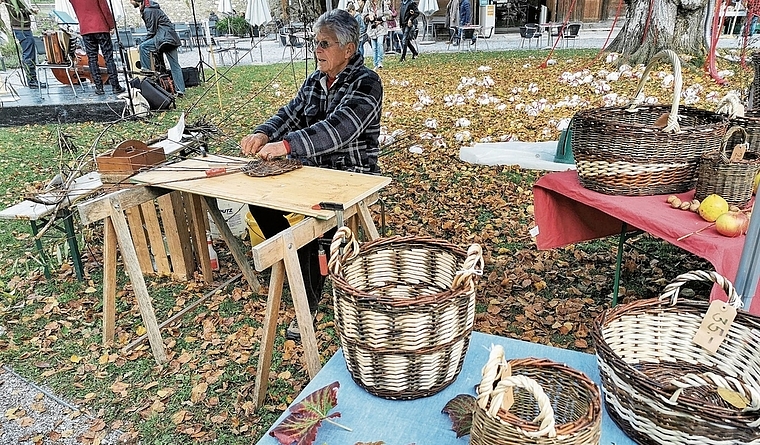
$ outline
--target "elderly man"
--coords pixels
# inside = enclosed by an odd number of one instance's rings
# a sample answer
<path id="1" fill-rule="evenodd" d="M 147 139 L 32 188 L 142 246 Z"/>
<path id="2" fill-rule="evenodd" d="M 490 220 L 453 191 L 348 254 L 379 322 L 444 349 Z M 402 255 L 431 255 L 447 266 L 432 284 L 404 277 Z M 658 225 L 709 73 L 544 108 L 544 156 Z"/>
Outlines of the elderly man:
<path id="1" fill-rule="evenodd" d="M 45 84 L 38 82 L 36 75 L 36 51 L 33 34 L 31 30 L 32 15 L 38 12 L 38 8 L 29 6 L 22 0 L 0 0 L 0 3 L 5 3 L 9 15 L 11 28 L 14 36 L 18 41 L 21 47 L 23 68 L 27 82 L 27 85 L 31 88 L 45 87 Z"/>
<path id="2" fill-rule="evenodd" d="M 305 165 L 372 174 L 379 173 L 378 161 L 380 124 L 383 89 L 379 76 L 363 65 L 363 59 L 358 52 L 359 28 L 357 21 L 347 11 L 336 9 L 319 16 L 313 27 L 317 70 L 308 77 L 294 98 L 267 121 L 254 129 L 253 133 L 243 138 L 241 142 L 242 152 L 247 155 L 257 155 L 265 159 L 285 156 L 302 161 Z M 299 258 L 311 311 L 315 313 L 322 295 L 324 279 L 320 272 L 318 258 L 318 244 L 316 240 L 298 250 Z M 270 237 L 289 227 L 283 212 L 251 205 L 250 210 L 265 237 Z M 300 338 L 296 323 L 291 323 L 287 333 L 288 338 Z"/>

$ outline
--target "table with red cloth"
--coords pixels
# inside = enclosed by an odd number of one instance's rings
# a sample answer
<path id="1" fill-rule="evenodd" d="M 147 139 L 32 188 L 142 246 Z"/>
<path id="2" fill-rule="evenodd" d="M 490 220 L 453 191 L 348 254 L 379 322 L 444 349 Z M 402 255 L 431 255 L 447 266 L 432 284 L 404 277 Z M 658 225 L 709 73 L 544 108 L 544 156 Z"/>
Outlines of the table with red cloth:
<path id="1" fill-rule="evenodd" d="M 539 249 L 559 248 L 571 244 L 621 234 L 624 225 L 646 232 L 710 261 L 717 272 L 734 282 L 736 277 L 744 242 L 745 236 L 730 238 L 721 235 L 712 227 L 687 237 L 683 236 L 704 228 L 710 224 L 693 212 L 672 209 L 666 201 L 668 195 L 633 196 L 606 195 L 582 187 L 576 171 L 548 173 L 539 179 L 533 186 L 535 215 L 538 232 L 536 242 Z M 760 315 L 760 299 L 753 298 L 749 312 Z M 691 201 L 694 194 L 693 190 L 675 195 L 683 201 Z M 714 286 L 711 298 L 725 299 L 723 291 Z"/>

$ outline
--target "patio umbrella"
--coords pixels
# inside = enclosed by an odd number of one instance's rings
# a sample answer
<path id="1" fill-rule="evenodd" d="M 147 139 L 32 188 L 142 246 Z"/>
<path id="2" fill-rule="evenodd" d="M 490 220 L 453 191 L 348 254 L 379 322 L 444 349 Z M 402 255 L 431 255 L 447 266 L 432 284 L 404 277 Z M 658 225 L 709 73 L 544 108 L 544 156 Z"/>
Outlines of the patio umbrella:
<path id="1" fill-rule="evenodd" d="M 78 21 L 77 17 L 71 4 L 68 0 L 55 0 L 54 7 L 55 11 L 61 11 L 65 12 L 73 19 Z"/>
<path id="2" fill-rule="evenodd" d="M 338 4 L 337 9 L 347 10 L 347 8 L 348 0 L 339 0 Z"/>
<path id="3" fill-rule="evenodd" d="M 431 18 L 433 14 L 439 10 L 438 4 L 437 0 L 421 0 L 419 4 L 419 10 L 425 17 L 425 22 L 426 24 L 423 39 L 424 42 L 432 42 L 432 32 L 428 33 L 428 28 L 432 28 L 432 23 Z"/>
<path id="4" fill-rule="evenodd" d="M 123 5 L 122 0 L 109 0 L 109 4 L 112 9 L 112 13 L 116 22 L 123 19 L 124 21 L 124 26 L 126 29 L 126 17 Z"/>
<path id="5" fill-rule="evenodd" d="M 217 4 L 217 11 L 227 16 L 227 19 L 234 14 L 234 10 L 232 6 L 231 0 L 219 0 Z M 227 20 L 228 26 L 228 34 L 232 33 L 230 30 L 231 24 L 230 20 Z"/>
<path id="6" fill-rule="evenodd" d="M 253 26 L 261 26 L 272 21 L 272 17 L 268 0 L 248 0 L 246 8 L 245 19 Z"/>

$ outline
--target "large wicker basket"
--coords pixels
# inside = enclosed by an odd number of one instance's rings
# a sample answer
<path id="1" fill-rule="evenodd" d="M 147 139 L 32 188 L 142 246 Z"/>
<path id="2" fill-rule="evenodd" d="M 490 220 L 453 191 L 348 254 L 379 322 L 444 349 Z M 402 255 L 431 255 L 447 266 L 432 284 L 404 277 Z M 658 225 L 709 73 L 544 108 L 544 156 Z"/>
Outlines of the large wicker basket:
<path id="1" fill-rule="evenodd" d="M 475 313 L 475 278 L 482 273 L 483 262 L 481 247 L 474 243 L 467 252 L 446 241 L 414 236 L 381 238 L 359 246 L 350 230 L 344 227 L 337 231 L 331 246 L 330 274 L 333 284 L 335 322 L 349 371 L 355 382 L 374 395 L 391 399 L 413 399 L 435 394 L 453 382 L 461 370 L 471 335 Z"/>
<path id="2" fill-rule="evenodd" d="M 659 299 L 642 300 L 609 309 L 597 318 L 593 332 L 608 414 L 631 437 L 639 444 L 727 445 L 760 444 L 760 318 L 740 310 L 716 353 L 711 353 L 692 341 L 710 305 L 706 302 L 678 300 L 678 294 L 682 285 L 691 280 L 714 282 L 722 286 L 729 296 L 728 303 L 735 307 L 742 304 L 730 281 L 715 272 L 696 271 L 681 275 L 668 285 Z M 725 401 L 719 394 L 728 392 L 741 394 L 746 400 L 747 408 L 739 409 Z"/>
<path id="3" fill-rule="evenodd" d="M 724 198 L 728 203 L 742 207 L 749 203 L 752 197 L 753 180 L 760 167 L 760 158 L 757 153 L 746 152 L 742 160 L 731 162 L 729 157 L 734 147 L 734 134 L 743 134 L 742 143 L 748 140 L 747 132 L 741 127 L 736 126 L 730 128 L 724 137 L 722 151 L 703 154 L 699 165 L 698 176 L 695 193 L 695 198 L 701 201 L 706 197 L 712 194 L 716 194 Z"/>
<path id="4" fill-rule="evenodd" d="M 515 445 L 526 444 L 549 445 L 588 445 L 599 444 L 601 435 L 601 398 L 597 385 L 584 374 L 565 365 L 546 359 L 531 358 L 510 360 L 511 376 L 506 373 L 507 367 L 502 346 L 492 346 L 488 363 L 483 367 L 483 376 L 478 389 L 478 399 L 473 418 L 470 444 L 475 445 Z M 510 398 L 505 394 L 512 390 L 514 402 L 506 411 L 503 403 Z"/>
<path id="5" fill-rule="evenodd" d="M 573 117 L 572 148 L 580 181 L 585 188 L 607 194 L 637 196 L 686 192 L 695 186 L 698 162 L 702 153 L 721 149 L 721 139 L 725 133 L 729 121 L 715 112 L 679 105 L 682 83 L 679 57 L 672 51 L 666 50 L 659 53 L 652 58 L 641 79 L 633 102 L 627 107 L 607 107 L 580 111 Z M 662 59 L 668 59 L 673 66 L 675 80 L 673 105 L 642 105 L 645 98 L 643 90 L 650 71 Z M 659 128 L 661 122 L 668 112 L 667 123 L 663 128 Z"/>

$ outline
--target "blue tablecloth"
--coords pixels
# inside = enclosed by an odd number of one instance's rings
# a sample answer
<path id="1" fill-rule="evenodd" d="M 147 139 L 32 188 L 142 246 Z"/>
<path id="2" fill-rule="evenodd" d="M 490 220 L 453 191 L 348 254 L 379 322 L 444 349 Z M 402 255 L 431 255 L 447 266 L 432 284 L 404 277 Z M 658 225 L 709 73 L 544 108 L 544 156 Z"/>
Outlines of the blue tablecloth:
<path id="1" fill-rule="evenodd" d="M 600 386 L 601 384 L 596 359 L 594 355 L 479 333 L 473 333 L 462 371 L 455 382 L 435 396 L 409 401 L 396 401 L 384 399 L 371 395 L 353 381 L 347 370 L 341 349 L 335 354 L 295 400 L 299 402 L 309 394 L 335 381 L 340 381 L 337 406 L 333 411 L 341 412 L 341 417 L 334 420 L 354 430 L 350 432 L 324 422 L 319 430 L 315 444 L 348 445 L 360 442 L 373 442 L 382 441 L 389 445 L 469 445 L 470 435 L 457 439 L 451 428 L 451 420 L 441 410 L 447 402 L 459 394 L 475 394 L 474 389 L 481 379 L 481 370 L 488 358 L 490 344 L 501 344 L 505 349 L 507 359 L 531 357 L 546 358 L 565 364 L 585 373 Z M 601 445 L 634 445 L 633 441 L 622 432 L 603 410 L 602 433 Z M 278 441 L 267 432 L 257 445 L 278 445 Z M 273 427 L 280 423 L 287 415 L 287 410 L 275 423 Z"/>

